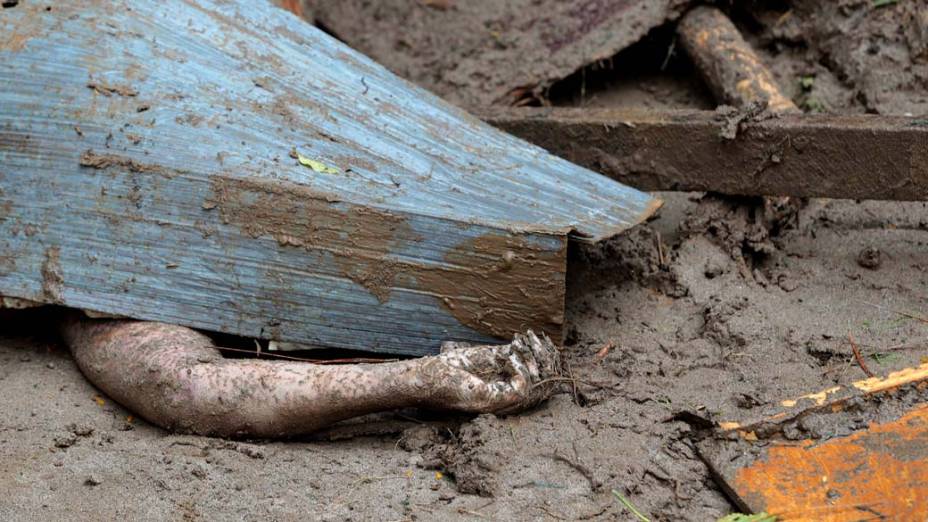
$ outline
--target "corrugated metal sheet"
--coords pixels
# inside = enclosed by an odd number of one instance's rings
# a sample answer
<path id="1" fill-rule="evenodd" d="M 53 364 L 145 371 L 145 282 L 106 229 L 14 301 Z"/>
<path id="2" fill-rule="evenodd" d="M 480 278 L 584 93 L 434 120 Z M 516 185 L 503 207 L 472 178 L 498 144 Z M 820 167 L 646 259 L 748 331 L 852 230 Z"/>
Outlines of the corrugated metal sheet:
<path id="1" fill-rule="evenodd" d="M 244 335 L 340 347 L 411 353 L 434 351 L 441 339 L 487 341 L 528 325 L 558 335 L 562 320 L 566 233 L 594 241 L 617 233 L 646 217 L 658 205 L 653 199 L 493 129 L 406 82 L 290 14 L 262 1 L 82 1 L 46 5 L 26 2 L 0 13 L 0 294 Z"/>

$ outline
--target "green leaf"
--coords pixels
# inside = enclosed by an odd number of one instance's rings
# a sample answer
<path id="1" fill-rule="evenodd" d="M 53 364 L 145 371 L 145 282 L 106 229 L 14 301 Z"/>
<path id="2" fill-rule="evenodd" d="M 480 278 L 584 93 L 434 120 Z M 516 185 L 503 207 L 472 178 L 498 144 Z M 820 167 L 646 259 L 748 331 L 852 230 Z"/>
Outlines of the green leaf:
<path id="1" fill-rule="evenodd" d="M 874 8 L 878 8 L 890 5 L 897 3 L 898 0 L 874 0 L 872 4 Z"/>

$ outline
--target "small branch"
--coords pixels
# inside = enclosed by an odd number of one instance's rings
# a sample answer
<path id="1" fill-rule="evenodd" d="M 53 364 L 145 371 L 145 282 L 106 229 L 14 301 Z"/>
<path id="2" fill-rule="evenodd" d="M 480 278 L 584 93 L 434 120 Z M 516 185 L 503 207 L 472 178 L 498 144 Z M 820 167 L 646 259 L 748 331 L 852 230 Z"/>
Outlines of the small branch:
<path id="1" fill-rule="evenodd" d="M 656 232 L 656 243 L 659 261 L 659 267 L 663 269 L 666 265 L 663 249 L 662 240 L 660 232 Z"/>
<path id="2" fill-rule="evenodd" d="M 615 386 L 572 378 L 570 377 L 552 377 L 535 383 L 533 387 L 537 387 L 554 382 L 568 382 L 574 384 L 574 385 L 579 384 L 597 389 L 615 389 Z"/>
<path id="3" fill-rule="evenodd" d="M 855 359 L 857 363 L 863 371 L 868 377 L 874 377 L 875 375 L 867 366 L 864 360 L 858 347 L 849 333 L 848 335 L 848 339 Z"/>
<path id="4" fill-rule="evenodd" d="M 567 519 L 553 512 L 547 508 L 543 506 L 537 506 L 535 507 L 549 516 L 557 520 L 567 520 Z"/>
<path id="5" fill-rule="evenodd" d="M 903 311 L 893 310 L 893 312 L 901 316 L 905 317 L 924 323 L 928 324 L 928 317 L 918 315 Z"/>
<path id="6" fill-rule="evenodd" d="M 225 351 L 246 354 L 276 358 L 280 359 L 304 362 L 322 365 L 330 364 L 379 363 L 395 362 L 399 359 L 358 358 L 328 359 L 313 359 L 290 356 L 268 352 L 266 352 L 215 346 L 215 348 L 221 351 Z"/>

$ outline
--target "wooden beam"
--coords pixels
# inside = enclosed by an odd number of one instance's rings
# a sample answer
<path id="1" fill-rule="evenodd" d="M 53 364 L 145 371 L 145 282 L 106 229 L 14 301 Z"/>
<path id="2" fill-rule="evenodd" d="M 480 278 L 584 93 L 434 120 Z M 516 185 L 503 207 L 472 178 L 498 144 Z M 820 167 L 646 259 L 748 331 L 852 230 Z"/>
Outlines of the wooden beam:
<path id="1" fill-rule="evenodd" d="M 813 197 L 892 200 L 928 200 L 928 120 L 924 118 L 869 115 L 753 115 L 748 112 L 678 111 L 663 112 L 639 109 L 538 108 L 483 109 L 479 114 L 487 122 L 564 158 L 642 190 L 709 191 L 735 195 Z M 722 137 L 734 133 L 734 140 Z"/>
<path id="2" fill-rule="evenodd" d="M 277 341 L 418 355 L 438 351 L 442 340 L 491 343 L 530 328 L 560 340 L 564 318 L 564 280 L 568 234 L 592 240 L 613 235 L 647 217 L 659 203 L 649 196 L 557 158 L 495 129 L 405 81 L 307 23 L 269 3 L 240 0 L 94 1 L 55 4 L 54 10 L 30 1 L 2 11 L 0 35 L 0 295 Z"/>

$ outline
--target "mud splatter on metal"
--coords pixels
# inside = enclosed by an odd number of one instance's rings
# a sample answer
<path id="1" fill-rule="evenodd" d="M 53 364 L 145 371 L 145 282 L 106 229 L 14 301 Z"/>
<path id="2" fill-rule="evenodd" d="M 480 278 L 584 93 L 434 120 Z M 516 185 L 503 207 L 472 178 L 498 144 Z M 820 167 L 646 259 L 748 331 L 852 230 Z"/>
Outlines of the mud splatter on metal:
<path id="1" fill-rule="evenodd" d="M 614 235 L 643 219 L 659 204 L 653 199 L 489 127 L 397 77 L 289 13 L 258 0 L 142 2 L 87 0 L 50 5 L 28 2 L 4 11 L 0 21 L 0 235 L 5 247 L 0 294 L 256 337 L 337 347 L 417 354 L 435 352 L 442 340 L 488 342 L 531 327 L 560 338 L 567 236 L 591 241 Z M 299 164 L 299 155 L 334 169 L 320 173 Z M 48 252 L 55 252 L 54 292 L 48 292 Z"/>

